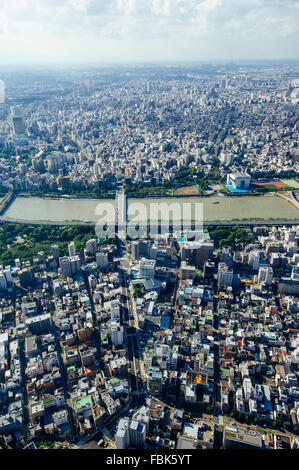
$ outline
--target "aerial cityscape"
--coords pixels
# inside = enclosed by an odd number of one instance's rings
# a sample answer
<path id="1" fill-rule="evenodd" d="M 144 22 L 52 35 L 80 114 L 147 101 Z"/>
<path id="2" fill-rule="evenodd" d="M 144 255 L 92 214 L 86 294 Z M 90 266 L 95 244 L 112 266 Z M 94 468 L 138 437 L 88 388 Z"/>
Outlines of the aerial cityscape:
<path id="1" fill-rule="evenodd" d="M 0 46 L 0 179 L 0 449 L 5 450 L 92 450 L 113 451 L 132 450 L 132 466 L 139 450 L 153 451 L 186 452 L 223 449 L 299 449 L 299 153 L 298 139 L 299 59 L 267 59 L 247 57 L 216 60 L 153 59 L 82 63 L 22 63 L 8 61 Z"/>

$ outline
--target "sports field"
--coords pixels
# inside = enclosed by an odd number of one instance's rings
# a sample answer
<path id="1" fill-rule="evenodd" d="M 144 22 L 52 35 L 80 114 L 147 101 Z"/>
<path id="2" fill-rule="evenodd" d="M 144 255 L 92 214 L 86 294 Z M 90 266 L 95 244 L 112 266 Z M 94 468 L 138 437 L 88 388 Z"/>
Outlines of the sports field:
<path id="1" fill-rule="evenodd" d="M 283 189 L 289 186 L 282 181 L 269 181 L 267 182 L 263 182 L 257 183 L 259 182 L 252 183 L 256 186 L 264 186 L 270 189 L 271 188 L 273 188 L 273 190 L 278 189 Z"/>
<path id="2" fill-rule="evenodd" d="M 292 187 L 290 188 L 299 189 L 299 182 L 294 179 L 285 179 L 281 181 L 286 184 L 286 185 Z"/>
<path id="3" fill-rule="evenodd" d="M 193 195 L 195 196 L 200 194 L 196 185 L 192 185 L 194 186 L 186 186 L 179 188 L 176 189 L 173 194 L 175 195 L 173 196 L 180 196 Z"/>

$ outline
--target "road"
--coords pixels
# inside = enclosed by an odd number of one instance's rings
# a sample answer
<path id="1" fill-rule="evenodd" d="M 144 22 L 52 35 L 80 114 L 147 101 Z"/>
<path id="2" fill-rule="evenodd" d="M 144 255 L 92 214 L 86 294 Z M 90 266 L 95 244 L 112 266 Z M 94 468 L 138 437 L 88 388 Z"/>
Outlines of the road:
<path id="1" fill-rule="evenodd" d="M 133 310 L 131 296 L 128 287 L 128 282 L 127 280 L 128 274 L 125 267 L 121 264 L 127 264 L 125 255 L 123 242 L 118 239 L 118 254 L 121 260 L 124 256 L 123 263 L 120 260 L 119 270 L 121 278 L 122 296 L 122 304 L 121 313 L 122 323 L 124 327 L 124 344 L 127 354 L 127 358 L 129 362 L 129 372 L 130 392 L 129 401 L 125 406 L 112 416 L 109 416 L 101 425 L 100 429 L 96 429 L 92 434 L 81 439 L 76 443 L 75 448 L 94 448 L 95 442 L 102 438 L 104 432 L 114 435 L 117 423 L 121 417 L 126 416 L 135 409 L 140 407 L 144 402 L 144 397 L 145 391 L 140 371 L 142 367 L 139 355 L 139 344 L 138 331 L 135 326 L 136 320 L 132 314 Z M 84 273 L 85 281 L 90 300 L 94 323 L 97 328 L 97 322 L 93 306 L 91 293 L 88 284 L 87 274 Z"/>

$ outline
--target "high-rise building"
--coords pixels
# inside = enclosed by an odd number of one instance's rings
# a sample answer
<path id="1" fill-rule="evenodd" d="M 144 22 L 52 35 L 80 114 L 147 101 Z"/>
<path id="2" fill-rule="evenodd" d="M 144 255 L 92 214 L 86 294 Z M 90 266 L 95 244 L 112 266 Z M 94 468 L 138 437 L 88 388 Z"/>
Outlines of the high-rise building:
<path id="1" fill-rule="evenodd" d="M 115 435 L 115 440 L 116 448 L 119 449 L 125 449 L 130 446 L 129 431 L 130 421 L 128 418 L 124 418 L 119 421 L 116 434 Z"/>
<path id="2" fill-rule="evenodd" d="M 74 242 L 70 242 L 72 243 L 68 244 L 68 248 L 69 256 L 72 257 L 76 255 L 76 251 L 75 244 Z"/>
<path id="3" fill-rule="evenodd" d="M 59 263 L 61 271 L 62 276 L 69 277 L 73 276 L 72 275 L 71 270 L 70 258 L 68 257 L 60 257 L 59 259 Z"/>
<path id="4" fill-rule="evenodd" d="M 213 252 L 214 246 L 213 242 L 199 242 L 191 241 L 189 242 L 185 242 L 181 244 L 180 243 L 181 260 L 189 262 L 190 264 L 199 265 L 203 265 L 211 256 Z"/>
<path id="5" fill-rule="evenodd" d="M 272 267 L 266 266 L 265 267 L 261 266 L 259 269 L 258 276 L 258 283 L 259 285 L 264 283 L 266 285 L 271 285 L 273 277 L 273 271 Z"/>
<path id="6" fill-rule="evenodd" d="M 7 285 L 6 278 L 3 272 L 0 272 L 0 290 L 5 290 L 7 289 Z"/>
<path id="7" fill-rule="evenodd" d="M 76 256 L 70 257 L 60 257 L 59 259 L 59 263 L 61 271 L 61 275 L 67 277 L 71 277 L 80 272 L 81 267 L 80 262 L 80 258 L 77 254 Z"/>
<path id="8" fill-rule="evenodd" d="M 51 314 L 47 313 L 47 314 L 40 315 L 28 318 L 25 320 L 26 325 L 31 332 L 35 334 L 39 334 L 42 332 L 47 331 L 51 328 L 52 324 Z"/>
<path id="9" fill-rule="evenodd" d="M 99 267 L 100 269 L 104 269 L 109 266 L 108 255 L 107 253 L 98 252 L 100 253 L 96 253 L 96 261 L 97 267 Z"/>
<path id="10" fill-rule="evenodd" d="M 159 368 L 160 367 L 153 366 L 148 369 L 147 378 L 147 386 L 150 394 L 158 396 L 161 392 L 162 384 L 162 373 Z"/>
<path id="11" fill-rule="evenodd" d="M 41 252 L 38 253 L 38 262 L 40 263 L 44 263 L 45 261 L 45 253 L 41 251 Z"/>
<path id="12" fill-rule="evenodd" d="M 33 269 L 29 268 L 30 269 L 24 268 L 18 272 L 19 280 L 22 287 L 27 287 L 33 285 L 34 281 L 35 283 L 35 278 L 34 274 Z"/>
<path id="13" fill-rule="evenodd" d="M 224 449 L 259 449 L 263 447 L 263 442 L 261 434 L 257 432 L 248 431 L 244 428 L 231 426 L 225 426 L 223 436 L 223 445 Z"/>
<path id="14" fill-rule="evenodd" d="M 60 259 L 59 258 L 59 250 L 57 245 L 53 245 L 52 247 L 51 245 L 51 250 L 53 258 L 56 260 Z"/>
<path id="15" fill-rule="evenodd" d="M 5 103 L 5 85 L 3 80 L 0 80 L 0 105 Z"/>
<path id="16" fill-rule="evenodd" d="M 130 445 L 134 447 L 142 447 L 145 441 L 146 437 L 146 428 L 144 424 L 138 421 L 132 420 L 129 429 L 129 433 Z"/>
<path id="17" fill-rule="evenodd" d="M 6 267 L 3 272 L 4 276 L 5 274 L 6 281 L 8 285 L 12 285 L 13 284 L 13 280 L 11 272 L 10 267 Z"/>
<path id="18" fill-rule="evenodd" d="M 119 323 L 120 321 L 120 303 L 118 299 L 114 299 L 113 301 L 112 299 L 110 306 L 111 316 L 111 320 Z"/>
<path id="19" fill-rule="evenodd" d="M 213 279 L 213 278 L 215 271 L 215 264 L 214 262 L 206 261 L 204 264 L 203 275 L 205 279 Z"/>
<path id="20" fill-rule="evenodd" d="M 156 261 L 155 260 L 151 260 L 144 258 L 142 258 L 139 263 L 139 273 L 141 278 L 149 279 L 153 279 L 155 276 L 156 265 Z"/>
<path id="21" fill-rule="evenodd" d="M 11 108 L 11 117 L 13 129 L 14 134 L 17 136 L 21 136 L 25 134 L 25 123 L 22 111 L 22 109 L 20 106 L 16 106 Z"/>
<path id="22" fill-rule="evenodd" d="M 123 328 L 124 327 L 120 326 L 117 322 L 112 322 L 110 326 L 111 330 L 111 341 L 113 345 L 117 346 L 122 345 L 124 341 Z"/>
<path id="23" fill-rule="evenodd" d="M 218 285 L 221 286 L 232 286 L 233 280 L 233 271 L 224 263 L 219 263 L 218 268 Z"/>
<path id="24" fill-rule="evenodd" d="M 260 256 L 260 252 L 257 250 L 253 250 L 255 251 L 250 252 L 249 259 L 249 265 L 251 266 L 252 270 L 257 271 L 259 268 Z"/>
<path id="25" fill-rule="evenodd" d="M 133 241 L 131 245 L 131 249 L 132 255 L 135 260 L 139 258 L 139 241 Z"/>
<path id="26" fill-rule="evenodd" d="M 94 255 L 96 254 L 97 247 L 96 240 L 97 239 L 91 239 L 86 242 L 86 250 L 87 254 Z"/>

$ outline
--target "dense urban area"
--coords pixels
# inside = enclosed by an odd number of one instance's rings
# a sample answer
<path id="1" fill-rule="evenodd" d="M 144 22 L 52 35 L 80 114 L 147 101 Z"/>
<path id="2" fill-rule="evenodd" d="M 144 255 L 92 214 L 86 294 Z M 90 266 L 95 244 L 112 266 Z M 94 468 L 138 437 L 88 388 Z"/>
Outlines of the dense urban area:
<path id="1" fill-rule="evenodd" d="M 5 91 L 0 110 L 0 448 L 7 449 L 274 449 L 299 449 L 299 231 L 298 62 L 272 63 L 244 63 L 159 66 L 155 65 L 32 70 L 0 68 Z M 190 196 L 208 200 L 216 196 L 234 204 L 235 198 L 252 198 L 256 201 L 273 196 L 293 210 L 298 219 L 276 221 L 272 218 L 244 223 L 203 224 L 200 238 L 190 237 L 193 228 L 177 230 L 170 224 L 169 231 L 134 239 L 129 236 L 98 237 L 94 224 L 24 222 L 21 212 L 14 221 L 4 214 L 19 197 L 62 200 L 77 199 L 116 199 L 116 228 L 127 221 L 127 198 L 169 197 L 175 201 Z"/>

